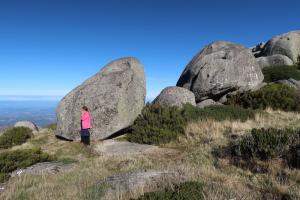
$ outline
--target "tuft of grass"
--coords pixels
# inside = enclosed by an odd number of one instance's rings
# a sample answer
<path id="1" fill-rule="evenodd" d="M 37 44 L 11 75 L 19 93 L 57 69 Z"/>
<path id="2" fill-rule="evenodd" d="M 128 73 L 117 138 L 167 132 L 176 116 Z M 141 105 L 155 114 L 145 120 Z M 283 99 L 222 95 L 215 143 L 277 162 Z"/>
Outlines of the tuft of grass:
<path id="1" fill-rule="evenodd" d="M 55 131 L 57 127 L 57 124 L 55 123 L 53 123 L 48 125 L 44 128 L 47 128 L 53 131 Z"/>
<path id="2" fill-rule="evenodd" d="M 298 70 L 298 66 L 289 66 L 281 65 L 277 65 L 275 66 L 271 66 L 263 68 L 262 71 L 264 75 L 264 82 L 268 82 L 267 83 L 276 81 L 281 80 L 292 78 L 296 80 L 300 80 L 300 71 Z"/>
<path id="3" fill-rule="evenodd" d="M 26 127 L 15 127 L 5 131 L 0 137 L 0 148 L 5 149 L 9 148 L 13 146 L 18 145 L 25 143 L 28 139 L 32 137 L 32 130 Z"/>

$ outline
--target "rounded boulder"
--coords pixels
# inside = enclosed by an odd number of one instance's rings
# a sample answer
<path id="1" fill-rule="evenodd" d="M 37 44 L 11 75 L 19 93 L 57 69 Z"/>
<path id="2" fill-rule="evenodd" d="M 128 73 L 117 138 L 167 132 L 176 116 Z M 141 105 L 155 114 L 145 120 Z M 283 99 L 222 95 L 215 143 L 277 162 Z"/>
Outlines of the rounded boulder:
<path id="1" fill-rule="evenodd" d="M 154 101 L 154 103 L 161 105 L 172 106 L 182 107 L 183 105 L 188 103 L 193 105 L 195 106 L 196 104 L 195 99 L 195 95 L 190 91 L 186 89 L 181 87 L 171 86 L 172 87 L 167 87 L 161 91 L 161 92 L 156 98 Z"/>
<path id="2" fill-rule="evenodd" d="M 206 47 L 196 55 L 184 70 L 177 83 L 177 86 L 186 88 L 194 93 L 196 98 L 196 103 L 206 99 L 212 99 L 216 101 L 226 94 L 240 89 L 245 90 L 253 88 L 260 84 L 263 80 L 263 75 L 261 70 L 250 50 L 241 45 L 223 41 L 219 41 L 211 44 Z"/>

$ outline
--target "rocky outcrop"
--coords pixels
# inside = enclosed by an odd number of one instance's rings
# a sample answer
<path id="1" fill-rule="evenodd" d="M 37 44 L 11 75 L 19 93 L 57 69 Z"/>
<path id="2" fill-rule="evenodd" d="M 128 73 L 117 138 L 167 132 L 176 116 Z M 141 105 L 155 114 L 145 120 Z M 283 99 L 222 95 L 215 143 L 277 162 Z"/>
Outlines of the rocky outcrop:
<path id="1" fill-rule="evenodd" d="M 265 44 L 266 43 L 262 42 L 258 44 L 254 47 L 250 48 L 252 52 L 255 57 L 259 57 L 259 55 L 260 55 L 262 50 L 263 50 Z"/>
<path id="2" fill-rule="evenodd" d="M 144 106 L 146 93 L 144 69 L 142 64 L 136 58 L 121 58 L 110 63 L 103 68 L 96 74 L 74 89 L 62 99 L 57 108 L 57 128 L 56 135 L 71 140 L 75 140 L 80 138 L 81 120 L 81 110 L 82 106 L 87 106 L 91 112 L 92 139 L 104 139 L 116 132 L 125 128 L 132 124 L 141 111 Z"/>
<path id="3" fill-rule="evenodd" d="M 290 78 L 291 79 L 285 80 L 281 80 L 275 82 L 278 83 L 286 85 L 295 89 L 300 90 L 300 81 Z"/>
<path id="4" fill-rule="evenodd" d="M 100 143 L 101 144 L 96 145 L 94 151 L 97 153 L 105 155 L 126 155 L 137 154 L 141 154 L 145 153 L 149 151 L 154 151 L 158 149 L 160 147 L 150 145 L 133 143 L 125 141 L 107 140 L 104 141 Z"/>
<path id="5" fill-rule="evenodd" d="M 263 81 L 263 75 L 260 68 L 250 50 L 240 45 L 228 42 L 221 41 L 210 44 L 206 47 L 192 59 L 192 61 L 187 65 L 177 83 L 177 86 L 191 90 L 195 94 L 196 102 L 199 102 L 206 99 L 210 99 L 217 100 L 229 92 L 242 89 L 245 90 L 255 87 Z"/>
<path id="6" fill-rule="evenodd" d="M 33 131 L 37 131 L 39 130 L 36 124 L 30 121 L 19 121 L 15 123 L 14 127 L 26 127 L 32 130 Z"/>
<path id="7" fill-rule="evenodd" d="M 102 141 L 101 143 L 94 145 L 94 147 L 93 152 L 94 152 L 100 155 L 111 156 L 124 156 L 129 155 L 146 154 L 161 155 L 162 153 L 165 154 L 169 154 L 169 155 L 178 153 L 177 151 L 173 149 L 163 148 L 153 145 L 141 144 L 128 142 L 126 141 L 118 141 L 113 139 L 109 139 L 109 140 Z"/>
<path id="8" fill-rule="evenodd" d="M 55 174 L 64 172 L 68 172 L 74 169 L 76 165 L 72 164 L 65 164 L 57 162 L 40 162 L 42 163 L 37 163 L 24 169 L 19 169 L 14 171 L 9 175 L 12 177 L 26 175 L 38 175 L 51 174 Z"/>
<path id="9" fill-rule="evenodd" d="M 202 101 L 199 103 L 197 103 L 197 107 L 202 108 L 209 107 L 207 106 L 220 105 L 224 105 L 222 103 L 216 102 L 215 101 L 211 99 L 207 99 L 207 100 Z"/>
<path id="10" fill-rule="evenodd" d="M 278 54 L 287 56 L 289 58 L 294 62 L 292 63 L 297 63 L 298 61 L 298 57 L 300 54 L 300 31 L 290 31 L 292 32 L 285 33 L 274 37 L 266 43 L 261 53 L 261 56 L 270 56 Z"/>
<path id="11" fill-rule="evenodd" d="M 281 65 L 292 65 L 294 64 L 292 60 L 288 57 L 284 55 L 282 55 L 276 54 L 278 55 L 274 55 L 265 57 L 260 57 L 256 59 L 260 67 L 262 68 L 270 66 Z"/>
<path id="12" fill-rule="evenodd" d="M 195 107 L 196 103 L 195 100 L 195 96 L 192 92 L 187 89 L 180 87 L 173 86 L 171 87 L 167 87 L 161 91 L 161 92 L 156 98 L 154 101 L 154 103 L 161 105 L 172 106 L 182 107 L 183 105 L 188 103 L 194 105 Z"/>
<path id="13" fill-rule="evenodd" d="M 121 174 L 109 177 L 97 183 L 96 187 L 99 194 L 102 194 L 101 199 L 104 200 L 108 200 L 121 199 L 119 198 L 125 199 L 136 198 L 146 192 L 157 190 L 158 187 L 162 187 L 167 184 L 183 181 L 187 179 L 183 173 L 163 171 L 156 171 L 152 170 L 150 171 L 143 171 Z"/>

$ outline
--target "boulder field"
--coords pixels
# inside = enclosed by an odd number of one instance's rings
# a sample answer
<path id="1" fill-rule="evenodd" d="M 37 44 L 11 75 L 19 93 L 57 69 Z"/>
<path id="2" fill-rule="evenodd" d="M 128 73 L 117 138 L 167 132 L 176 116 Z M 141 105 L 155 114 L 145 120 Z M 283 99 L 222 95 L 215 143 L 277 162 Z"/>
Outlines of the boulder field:
<path id="1" fill-rule="evenodd" d="M 221 105 L 225 102 L 229 94 L 233 94 L 239 91 L 256 90 L 264 85 L 263 81 L 264 77 L 262 72 L 262 68 L 276 65 L 292 65 L 300 62 L 300 31 L 292 31 L 274 37 L 265 43 L 261 43 L 252 48 L 247 48 L 242 45 L 224 41 L 220 41 L 214 42 L 208 45 L 195 55 L 192 60 L 188 63 L 177 82 L 176 86 L 165 87 L 153 102 L 165 106 L 174 106 L 181 107 L 188 102 L 201 108 L 212 105 Z M 140 113 L 144 106 L 146 93 L 145 78 L 143 65 L 135 58 L 130 57 L 128 58 L 122 58 L 111 62 L 94 75 L 73 90 L 62 99 L 57 108 L 57 128 L 56 135 L 71 140 L 76 140 L 80 138 L 80 119 L 82 106 L 87 106 L 90 110 L 92 118 L 92 139 L 104 139 L 131 125 Z M 295 80 L 281 80 L 282 83 L 290 85 L 299 89 L 299 82 Z"/>

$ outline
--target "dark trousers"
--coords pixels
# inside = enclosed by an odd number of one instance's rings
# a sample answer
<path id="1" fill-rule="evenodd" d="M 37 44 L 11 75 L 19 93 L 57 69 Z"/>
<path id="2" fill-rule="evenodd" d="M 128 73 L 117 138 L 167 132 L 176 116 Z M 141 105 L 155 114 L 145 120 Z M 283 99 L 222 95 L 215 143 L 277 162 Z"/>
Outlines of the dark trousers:
<path id="1" fill-rule="evenodd" d="M 90 134 L 89 129 L 82 129 L 81 132 L 81 142 L 86 145 L 90 145 Z"/>

